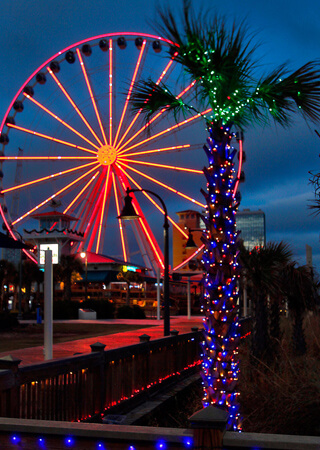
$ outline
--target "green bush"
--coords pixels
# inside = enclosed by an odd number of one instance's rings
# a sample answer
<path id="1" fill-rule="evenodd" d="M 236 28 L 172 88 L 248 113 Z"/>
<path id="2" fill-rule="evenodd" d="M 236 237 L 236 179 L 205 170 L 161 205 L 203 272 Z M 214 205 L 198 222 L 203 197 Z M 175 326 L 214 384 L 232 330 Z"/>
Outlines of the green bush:
<path id="1" fill-rule="evenodd" d="M 2 312 L 4 313 L 0 313 L 0 332 L 10 330 L 19 325 L 18 319 L 16 314 L 14 314 L 7 312 Z"/>
<path id="2" fill-rule="evenodd" d="M 133 307 L 125 305 L 120 307 L 119 307 L 117 311 L 117 317 L 123 319 L 143 319 L 146 317 L 143 309 L 137 305 L 134 305 Z"/>
<path id="3" fill-rule="evenodd" d="M 89 299 L 87 300 L 82 302 L 80 307 L 82 308 L 86 308 L 94 310 L 97 314 L 97 319 L 110 319 L 114 318 L 115 307 L 113 303 L 112 303 L 107 300 L 93 300 Z"/>

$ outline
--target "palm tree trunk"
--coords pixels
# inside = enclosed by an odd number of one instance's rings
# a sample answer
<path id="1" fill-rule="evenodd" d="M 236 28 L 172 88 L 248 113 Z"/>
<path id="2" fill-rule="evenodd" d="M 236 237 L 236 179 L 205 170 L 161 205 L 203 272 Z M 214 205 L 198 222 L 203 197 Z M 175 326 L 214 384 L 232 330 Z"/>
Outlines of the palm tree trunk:
<path id="1" fill-rule="evenodd" d="M 238 206 L 235 202 L 232 193 L 234 182 L 233 158 L 235 153 L 230 150 L 231 133 L 227 126 L 210 129 L 210 136 L 204 149 L 208 157 L 209 165 L 204 171 L 207 181 L 207 192 L 202 191 L 207 203 L 207 211 L 205 219 L 206 229 L 201 239 L 205 245 L 202 262 L 205 269 L 203 308 L 205 313 L 204 328 L 202 375 L 204 383 L 204 394 L 203 403 L 205 407 L 211 404 L 219 407 L 229 412 L 230 416 L 228 429 L 238 429 L 240 418 L 238 410 L 236 386 L 238 369 L 237 348 L 240 337 L 240 332 L 238 320 L 238 290 L 237 283 L 239 271 L 237 260 L 238 252 L 237 236 L 235 222 L 235 214 Z"/>

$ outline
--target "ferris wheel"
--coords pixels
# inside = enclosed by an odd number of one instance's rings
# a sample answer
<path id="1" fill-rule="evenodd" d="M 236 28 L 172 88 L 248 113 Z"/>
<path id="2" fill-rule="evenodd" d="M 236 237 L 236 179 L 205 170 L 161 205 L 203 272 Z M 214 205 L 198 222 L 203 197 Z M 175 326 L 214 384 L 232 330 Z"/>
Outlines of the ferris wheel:
<path id="1" fill-rule="evenodd" d="M 200 119 L 207 111 L 184 118 L 178 123 L 161 111 L 147 123 L 140 112 L 132 114 L 130 110 L 130 99 L 135 81 L 150 77 L 158 83 L 174 83 L 180 87 L 178 97 L 184 99 L 191 95 L 194 85 L 185 83 L 175 59 L 174 44 L 160 37 L 147 34 L 125 32 L 99 35 L 73 44 L 52 56 L 30 75 L 14 97 L 0 125 L 1 164 L 0 179 L 0 212 L 5 225 L 14 237 L 14 230 L 35 227 L 33 215 L 49 210 L 53 203 L 60 205 L 61 212 L 76 218 L 75 230 L 83 235 L 83 241 L 74 244 L 73 251 L 85 250 L 117 257 L 128 262 L 137 261 L 138 255 L 142 255 L 145 267 L 164 268 L 161 238 L 163 209 L 148 192 L 130 194 L 139 219 L 129 224 L 117 218 L 120 214 L 127 188 L 155 190 L 163 199 L 167 207 L 169 220 L 187 240 L 188 232 L 177 225 L 175 213 L 180 210 L 195 209 L 201 212 L 206 206 L 200 191 L 206 156 L 202 150 L 203 126 Z"/>

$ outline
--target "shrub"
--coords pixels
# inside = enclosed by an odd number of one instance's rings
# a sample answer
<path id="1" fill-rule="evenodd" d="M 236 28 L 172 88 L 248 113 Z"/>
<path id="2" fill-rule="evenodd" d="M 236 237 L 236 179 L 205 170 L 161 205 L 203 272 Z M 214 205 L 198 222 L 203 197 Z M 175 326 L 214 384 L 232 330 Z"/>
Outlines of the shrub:
<path id="1" fill-rule="evenodd" d="M 110 319 L 114 318 L 115 307 L 113 303 L 112 303 L 107 300 L 93 300 L 89 299 L 87 300 L 82 302 L 80 307 L 82 308 L 86 308 L 94 310 L 97 314 L 97 319 Z"/>
<path id="2" fill-rule="evenodd" d="M 55 300 L 53 303 L 53 319 L 56 320 L 61 320 L 78 319 L 78 310 L 81 306 L 82 307 L 80 302 L 76 301 Z"/>
<path id="3" fill-rule="evenodd" d="M 137 305 L 134 305 L 133 307 L 125 305 L 120 307 L 119 307 L 117 311 L 117 316 L 118 318 L 127 319 L 144 319 L 145 317 L 145 313 L 143 309 Z"/>
<path id="4" fill-rule="evenodd" d="M 18 319 L 16 314 L 14 314 L 7 312 L 2 312 L 4 313 L 0 313 L 0 332 L 10 330 L 19 325 Z"/>

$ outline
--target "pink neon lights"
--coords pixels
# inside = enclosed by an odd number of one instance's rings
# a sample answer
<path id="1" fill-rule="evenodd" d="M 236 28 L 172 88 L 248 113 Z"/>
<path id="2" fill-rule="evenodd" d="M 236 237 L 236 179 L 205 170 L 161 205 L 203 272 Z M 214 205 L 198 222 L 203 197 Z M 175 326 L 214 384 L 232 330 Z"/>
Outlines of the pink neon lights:
<path id="1" fill-rule="evenodd" d="M 89 186 L 94 180 L 98 174 L 100 172 L 96 172 L 93 176 L 85 185 L 72 201 L 68 206 L 63 212 L 64 214 L 71 209 L 71 208 L 78 199 Z"/>
<path id="2" fill-rule="evenodd" d="M 142 193 L 161 213 L 164 214 L 164 211 L 155 201 L 147 192 L 143 191 L 142 192 Z M 188 238 L 188 234 L 183 231 L 171 218 L 171 217 L 168 216 L 168 219 L 171 223 L 186 239 Z M 142 187 L 122 168 L 122 170 L 130 181 L 139 189 L 142 189 Z"/>
<path id="3" fill-rule="evenodd" d="M 134 164 L 150 166 L 160 168 L 170 169 L 173 170 L 187 172 L 192 173 L 199 174 L 203 175 L 203 171 L 194 169 L 184 168 L 176 166 L 171 166 L 162 164 L 145 162 L 134 160 L 129 159 L 120 157 L 119 162 L 121 163 L 122 161 L 127 162 Z"/>
<path id="4" fill-rule="evenodd" d="M 66 127 L 83 139 L 91 145 L 99 151 L 99 147 L 97 146 L 84 136 L 72 127 L 51 111 L 38 102 L 30 96 L 24 93 L 25 96 L 31 101 L 35 104 L 54 118 Z"/>
<path id="5" fill-rule="evenodd" d="M 6 193 L 14 190 L 23 188 L 34 184 L 60 176 L 88 167 L 92 166 L 93 165 L 97 166 L 98 164 L 95 162 L 87 164 L 63 171 L 41 178 L 28 182 L 22 184 L 18 186 L 16 186 L 2 190 L 1 193 Z"/>
<path id="6" fill-rule="evenodd" d="M 128 261 L 124 235 L 124 231 L 122 221 L 121 219 L 118 219 L 118 222 L 120 234 L 121 243 L 123 254 L 124 261 L 126 262 Z M 114 173 L 112 173 L 112 177 L 113 183 L 115 202 L 116 204 L 117 216 L 121 215 L 118 197 L 116 182 Z"/>
<path id="7" fill-rule="evenodd" d="M 122 165 L 128 169 L 129 169 L 161 186 L 190 201 L 202 207 L 203 208 L 205 208 L 205 204 L 203 204 L 192 198 L 161 182 L 152 177 L 149 176 L 129 166 L 123 163 L 120 164 Z"/>
<path id="8" fill-rule="evenodd" d="M 93 37 L 84 39 L 79 41 L 74 44 L 68 46 L 62 50 L 55 54 L 38 67 L 27 79 L 23 84 L 11 102 L 7 110 L 2 122 L 0 126 L 0 135 L 2 132 L 3 128 L 6 119 L 10 112 L 12 108 L 14 103 L 27 84 L 33 79 L 35 75 L 39 72 L 51 62 L 57 58 L 61 58 L 61 55 L 71 49 L 93 40 L 96 40 L 104 38 L 110 38 L 114 37 L 119 36 L 120 33 L 107 33 L 105 34 L 97 35 Z M 171 41 L 155 35 L 141 33 L 129 32 L 124 32 L 120 34 L 120 35 L 127 36 L 141 36 L 145 38 L 149 38 L 159 40 L 167 43 L 171 45 L 176 45 Z"/>
<path id="9" fill-rule="evenodd" d="M 109 41 L 109 140 L 111 146 L 113 143 L 113 90 L 113 43 L 111 38 Z"/>
<path id="10" fill-rule="evenodd" d="M 55 137 L 50 136 L 34 131 L 18 126 L 12 124 L 8 124 L 9 127 L 12 128 L 40 137 L 64 145 L 81 150 L 94 154 L 96 154 L 96 152 L 91 150 L 71 143 L 59 139 L 53 138 Z"/>
<path id="11" fill-rule="evenodd" d="M 118 127 L 113 146 L 117 146 L 116 145 L 119 135 L 120 130 L 122 126 L 123 121 L 132 92 L 133 86 L 135 82 L 138 71 L 145 48 L 146 44 L 146 40 L 143 40 L 143 43 L 141 48 L 136 66 L 134 72 L 129 89 L 125 103 L 121 117 Z"/>
<path id="12" fill-rule="evenodd" d="M 96 248 L 96 253 L 99 253 L 99 249 L 100 245 L 101 234 L 103 223 L 104 214 L 105 210 L 106 200 L 109 182 L 110 172 L 110 166 L 108 166 L 108 170 L 106 179 L 105 183 L 103 199 L 102 205 L 100 218 L 98 235 L 97 239 Z"/>
<path id="13" fill-rule="evenodd" d="M 77 47 L 76 51 L 80 62 L 81 67 L 87 86 L 90 96 L 96 115 L 103 137 L 105 145 L 106 143 L 107 145 L 107 140 L 105 134 L 104 129 L 97 106 L 90 83 L 88 75 L 79 49 Z"/>
<path id="14" fill-rule="evenodd" d="M 95 138 L 100 145 L 101 146 L 103 145 L 101 141 L 92 128 L 81 112 L 72 99 L 53 72 L 52 72 L 50 68 L 48 67 L 47 69 L 54 80 L 63 93 L 74 108 L 77 113 L 82 120 Z"/>
<path id="15" fill-rule="evenodd" d="M 140 115 L 142 110 L 140 109 L 136 114 L 134 118 L 123 135 L 121 139 L 118 144 L 118 148 L 121 149 L 120 145 Z M 170 68 L 173 62 L 173 58 L 171 58 L 171 59 L 164 70 L 163 71 L 156 83 L 158 85 L 168 72 L 169 68 Z M 131 141 L 133 139 L 130 139 L 127 143 Z M 138 134 L 140 132 L 139 130 Z M 136 136 L 135 134 L 134 138 Z"/>
<path id="16" fill-rule="evenodd" d="M 204 244 L 200 247 L 191 255 L 185 260 L 181 263 L 175 267 L 174 266 L 173 271 L 175 271 L 186 265 L 191 259 L 195 257 L 198 253 L 204 249 L 205 245 Z"/>
<path id="17" fill-rule="evenodd" d="M 37 210 L 43 206 L 47 203 L 52 199 L 56 197 L 63 192 L 73 185 L 78 182 L 89 174 L 94 170 L 95 170 L 95 167 L 89 171 L 81 176 L 77 178 L 77 179 L 70 183 L 66 186 L 58 191 L 54 194 L 46 199 L 35 207 L 30 210 L 12 223 L 12 225 L 14 225 L 22 220 L 28 216 L 33 212 Z"/>
<path id="18" fill-rule="evenodd" d="M 181 126 L 184 126 L 188 124 L 194 120 L 199 118 L 204 115 L 212 111 L 212 108 L 208 108 L 208 109 L 191 117 L 172 126 L 142 141 L 127 148 L 126 149 L 125 151 L 127 151 L 143 144 L 163 135 L 167 133 L 172 131 Z M 159 116 L 154 116 L 153 121 L 154 119 Z"/>
<path id="19" fill-rule="evenodd" d="M 126 153 L 125 157 L 138 156 L 145 154 L 150 154 L 154 153 L 170 151 L 175 150 L 190 148 L 192 146 L 189 144 L 185 144 L 187 145 L 181 145 L 169 147 L 160 148 L 156 149 L 143 151 L 127 154 Z M 122 158 L 120 155 L 119 159 Z"/>

